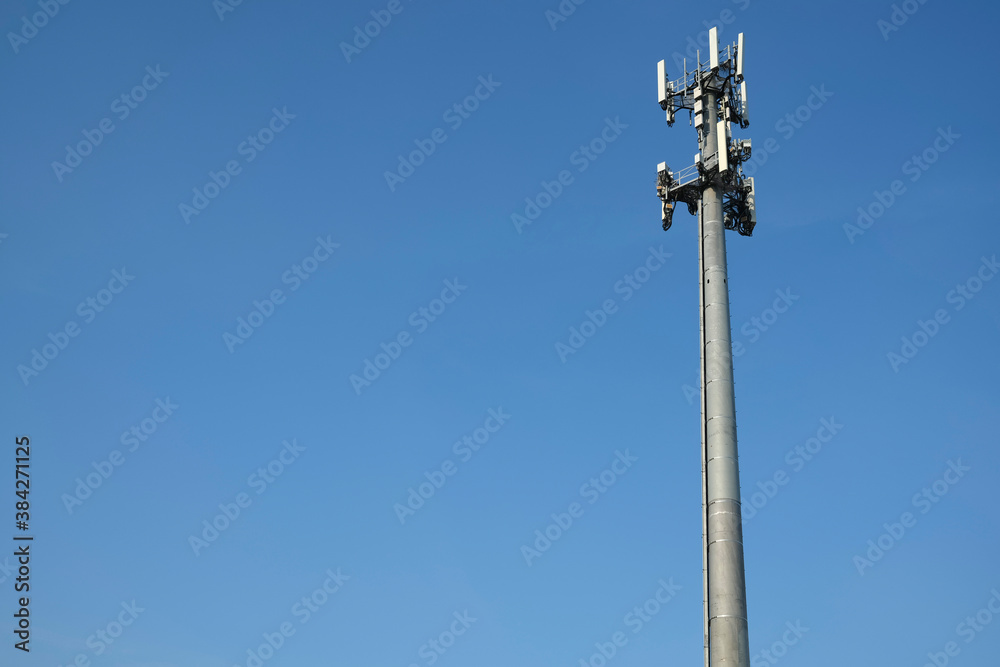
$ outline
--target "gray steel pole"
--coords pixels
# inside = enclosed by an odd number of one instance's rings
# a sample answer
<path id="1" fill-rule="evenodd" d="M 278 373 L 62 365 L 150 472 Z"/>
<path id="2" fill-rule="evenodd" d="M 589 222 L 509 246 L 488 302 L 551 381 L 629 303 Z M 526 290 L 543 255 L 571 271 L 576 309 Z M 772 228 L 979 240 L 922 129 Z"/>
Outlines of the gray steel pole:
<path id="1" fill-rule="evenodd" d="M 710 184 L 702 193 L 701 251 L 703 310 L 703 387 L 707 512 L 708 626 L 710 667 L 750 667 L 745 577 L 736 430 L 732 351 L 725 234 L 722 207 L 722 189 L 716 184 Z M 702 163 L 717 152 L 717 125 L 716 92 L 706 91 L 704 98 L 706 128 L 701 147 Z"/>

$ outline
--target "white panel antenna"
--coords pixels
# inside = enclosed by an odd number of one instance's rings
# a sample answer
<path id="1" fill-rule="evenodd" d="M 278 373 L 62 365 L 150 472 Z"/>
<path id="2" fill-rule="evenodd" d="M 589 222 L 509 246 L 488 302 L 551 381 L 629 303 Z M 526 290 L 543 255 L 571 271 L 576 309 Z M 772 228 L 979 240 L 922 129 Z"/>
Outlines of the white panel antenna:
<path id="1" fill-rule="evenodd" d="M 728 129 L 729 123 L 723 120 L 719 120 L 717 126 L 718 151 L 719 169 L 720 173 L 729 169 L 728 162 L 728 137 L 729 131 Z"/>
<path id="2" fill-rule="evenodd" d="M 738 36 L 737 54 L 736 75 L 738 80 L 742 79 L 743 75 L 744 42 L 744 33 L 740 32 Z"/>
<path id="3" fill-rule="evenodd" d="M 717 27 L 712 27 L 709 32 L 709 37 L 710 63 L 711 69 L 716 70 L 719 65 L 719 56 L 718 33 Z"/>
<path id="4" fill-rule="evenodd" d="M 748 113 L 747 90 L 747 84 L 745 80 L 739 85 L 741 86 L 740 90 L 741 94 L 742 106 L 741 115 L 745 123 L 749 123 Z"/>
<path id="5" fill-rule="evenodd" d="M 665 59 L 658 62 L 658 101 L 662 108 L 667 101 L 668 97 L 667 76 L 665 64 Z"/>

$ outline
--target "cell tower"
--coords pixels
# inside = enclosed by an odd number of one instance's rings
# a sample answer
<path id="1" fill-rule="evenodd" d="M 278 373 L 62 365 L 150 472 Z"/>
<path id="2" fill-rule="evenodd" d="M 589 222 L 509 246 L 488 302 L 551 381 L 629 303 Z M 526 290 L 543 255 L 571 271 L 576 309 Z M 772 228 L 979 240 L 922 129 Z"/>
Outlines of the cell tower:
<path id="1" fill-rule="evenodd" d="M 672 127 L 677 110 L 689 109 L 700 142 L 693 165 L 674 173 L 662 162 L 658 167 L 657 193 L 662 202 L 663 230 L 671 227 L 674 203 L 685 202 L 691 214 L 698 214 L 701 326 L 703 567 L 705 647 L 705 667 L 750 667 L 735 406 L 725 230 L 733 230 L 750 237 L 756 223 L 753 179 L 743 175 L 742 165 L 751 155 L 750 141 L 731 139 L 730 123 L 748 127 L 746 83 L 743 74 L 744 36 L 741 32 L 736 43 L 719 50 L 717 28 L 709 30 L 709 61 L 703 64 L 698 51 L 695 69 L 689 73 L 685 59 L 683 77 L 672 81 L 668 79 L 664 60 L 658 63 L 658 101 Z"/>

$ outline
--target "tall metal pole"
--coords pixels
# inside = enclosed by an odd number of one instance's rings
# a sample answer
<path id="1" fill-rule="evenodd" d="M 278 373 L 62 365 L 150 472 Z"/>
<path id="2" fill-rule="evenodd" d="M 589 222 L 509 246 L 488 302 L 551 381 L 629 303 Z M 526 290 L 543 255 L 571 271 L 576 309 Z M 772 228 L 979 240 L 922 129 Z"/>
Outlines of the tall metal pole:
<path id="1" fill-rule="evenodd" d="M 701 278 L 704 303 L 702 316 L 704 371 L 703 391 L 705 447 L 706 451 L 708 594 L 708 634 L 710 653 L 710 667 L 750 667 L 745 578 L 735 413 L 735 402 L 725 232 L 721 189 L 713 180 L 703 189 L 701 247 L 703 272 Z M 704 96 L 707 128 L 701 144 L 702 155 L 707 157 L 718 150 L 717 100 L 715 92 L 707 91 Z"/>
<path id="2" fill-rule="evenodd" d="M 709 617 L 708 602 L 709 589 L 708 584 L 708 523 L 707 446 L 706 418 L 707 412 L 704 389 L 701 393 L 701 446 L 702 490 L 703 569 L 703 619 L 704 641 L 704 667 L 710 667 Z M 704 310 L 705 306 L 704 251 L 704 218 L 700 200 L 698 206 L 699 271 L 699 314 L 700 336 L 700 385 L 703 389 L 706 385 L 705 358 L 705 325 Z"/>
<path id="3" fill-rule="evenodd" d="M 725 232 L 731 229 L 750 237 L 756 223 L 753 179 L 745 175 L 741 166 L 750 158 L 750 140 L 731 142 L 728 130 L 732 122 L 748 128 L 746 81 L 743 75 L 744 35 L 740 33 L 737 43 L 720 52 L 716 27 L 709 31 L 709 62 L 702 63 L 699 51 L 694 72 L 689 72 L 685 60 L 683 77 L 669 81 L 664 60 L 658 64 L 658 100 L 671 126 L 678 110 L 689 110 L 699 137 L 699 151 L 694 165 L 674 173 L 665 162 L 658 164 L 657 193 L 662 202 L 663 230 L 670 229 L 675 203 L 685 202 L 690 213 L 698 213 L 700 304 L 701 400 L 702 436 L 701 446 L 705 667 L 750 667 L 745 576 L 733 374 L 733 365 Z"/>

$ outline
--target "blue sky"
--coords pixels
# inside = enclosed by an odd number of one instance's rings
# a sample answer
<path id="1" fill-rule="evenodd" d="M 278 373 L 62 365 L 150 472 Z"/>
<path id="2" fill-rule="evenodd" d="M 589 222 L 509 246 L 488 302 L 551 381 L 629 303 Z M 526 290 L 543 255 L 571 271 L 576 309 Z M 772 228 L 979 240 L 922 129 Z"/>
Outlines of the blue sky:
<path id="1" fill-rule="evenodd" d="M 655 62 L 676 59 L 715 22 L 725 44 L 746 32 L 751 127 L 735 134 L 754 140 L 758 219 L 754 238 L 728 237 L 742 485 L 749 613 L 754 666 L 877 663 L 989 665 L 1000 648 L 998 533 L 991 492 L 998 467 L 1000 290 L 993 139 L 977 112 L 997 106 L 979 60 L 999 10 L 983 2 L 905 4 L 894 17 L 892 3 L 570 3 L 546 2 L 175 2 L 163 4 L 7 1 L 1 10 L 4 158 L 0 163 L 0 287 L 4 306 L 2 390 L 10 472 L 16 436 L 31 438 L 31 653 L 23 656 L 6 630 L 3 664 L 128 667 L 365 664 L 405 667 L 697 664 L 701 657 L 701 549 L 699 447 L 696 219 L 679 211 L 669 232 L 660 230 L 655 165 L 688 166 L 698 146 L 685 114 L 669 129 L 655 100 Z M 11 615 L 17 606 L 11 558 L 0 560 L 0 606 Z M 558 354 L 576 328 L 593 333 L 573 354 Z M 13 472 L 1 486 L 13 537 Z M 526 226 L 526 199 L 545 205 Z"/>

